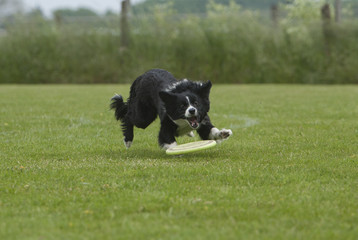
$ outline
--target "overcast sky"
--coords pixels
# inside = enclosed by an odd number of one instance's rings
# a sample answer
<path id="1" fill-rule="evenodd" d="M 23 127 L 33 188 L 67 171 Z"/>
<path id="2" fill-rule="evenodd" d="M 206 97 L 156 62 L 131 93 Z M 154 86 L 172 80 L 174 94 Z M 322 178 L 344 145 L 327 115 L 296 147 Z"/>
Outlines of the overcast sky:
<path id="1" fill-rule="evenodd" d="M 39 7 L 41 8 L 46 16 L 51 16 L 52 11 L 59 8 L 71 8 L 86 7 L 94 10 L 99 13 L 103 13 L 109 10 L 115 11 L 119 11 L 120 0 L 23 0 L 23 1 L 27 10 L 28 9 Z M 144 0 L 131 0 L 131 4 L 142 1 Z"/>

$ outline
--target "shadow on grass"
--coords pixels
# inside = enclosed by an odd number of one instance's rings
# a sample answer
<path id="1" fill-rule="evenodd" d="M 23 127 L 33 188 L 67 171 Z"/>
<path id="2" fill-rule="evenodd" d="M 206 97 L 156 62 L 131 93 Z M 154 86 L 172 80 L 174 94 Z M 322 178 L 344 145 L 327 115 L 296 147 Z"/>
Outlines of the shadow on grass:
<path id="1" fill-rule="evenodd" d="M 197 161 L 208 161 L 214 158 L 220 158 L 222 151 L 219 149 L 206 150 L 198 152 L 181 155 L 170 156 L 165 153 L 165 151 L 158 149 L 154 150 L 154 149 L 137 148 L 131 149 L 110 150 L 102 152 L 103 156 L 110 159 L 118 159 L 119 161 L 126 160 L 171 160 L 180 162 L 180 161 L 184 162 Z M 95 153 L 98 154 L 98 152 Z"/>

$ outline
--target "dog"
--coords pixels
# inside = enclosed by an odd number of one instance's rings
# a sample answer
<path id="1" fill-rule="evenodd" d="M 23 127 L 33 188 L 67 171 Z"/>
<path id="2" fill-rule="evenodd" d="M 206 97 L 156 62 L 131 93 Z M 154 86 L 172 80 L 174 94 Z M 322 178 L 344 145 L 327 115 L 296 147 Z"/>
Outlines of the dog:
<path id="1" fill-rule="evenodd" d="M 194 136 L 193 130 L 196 130 L 202 140 L 215 140 L 218 142 L 228 139 L 232 134 L 231 129 L 224 129 L 220 130 L 213 126 L 208 115 L 210 108 L 209 96 L 212 85 L 210 81 L 204 82 L 196 82 L 185 79 L 178 81 L 172 74 L 165 70 L 157 69 L 152 69 L 143 74 L 136 79 L 131 86 L 129 99 L 125 103 L 122 96 L 116 94 L 111 100 L 110 108 L 115 110 L 115 118 L 121 121 L 125 147 L 129 149 L 132 144 L 134 136 L 133 131 L 134 126 L 140 128 L 144 129 L 150 125 L 159 115 L 161 125 L 158 138 L 159 145 L 164 150 L 176 146 L 176 137 L 184 135 Z"/>

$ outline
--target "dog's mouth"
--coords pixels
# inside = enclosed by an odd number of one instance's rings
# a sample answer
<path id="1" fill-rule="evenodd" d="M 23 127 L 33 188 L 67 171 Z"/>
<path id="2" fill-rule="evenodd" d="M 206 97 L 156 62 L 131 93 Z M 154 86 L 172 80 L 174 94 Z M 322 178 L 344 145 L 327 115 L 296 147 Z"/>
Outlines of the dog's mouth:
<path id="1" fill-rule="evenodd" d="M 198 118 L 195 116 L 190 117 L 186 118 L 186 119 L 191 127 L 191 128 L 196 129 L 200 126 L 199 125 Z"/>

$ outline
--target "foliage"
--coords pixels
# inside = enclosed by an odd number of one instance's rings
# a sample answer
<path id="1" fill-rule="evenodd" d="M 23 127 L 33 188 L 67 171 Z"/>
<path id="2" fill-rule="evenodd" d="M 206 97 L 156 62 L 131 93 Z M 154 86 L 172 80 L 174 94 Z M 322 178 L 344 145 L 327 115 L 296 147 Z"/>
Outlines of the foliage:
<path id="1" fill-rule="evenodd" d="M 240 13 L 240 5 L 236 4 L 234 0 L 230 0 L 229 4 L 227 5 L 221 4 L 217 4 L 214 0 L 210 0 L 207 5 L 206 7 L 208 16 L 211 17 L 214 15 L 222 15 L 222 16 L 226 14 L 231 15 Z"/>
<path id="2" fill-rule="evenodd" d="M 186 0 L 182 1 L 154 0 L 147 0 L 143 2 L 136 4 L 132 7 L 134 13 L 136 14 L 151 13 L 151 10 L 153 6 L 157 5 L 168 4 L 172 4 L 175 10 L 176 11 L 182 13 L 204 13 L 206 9 L 205 10 L 206 3 L 207 5 L 208 0 L 202 0 L 190 1 Z"/>
<path id="3" fill-rule="evenodd" d="M 281 7 L 285 9 L 287 13 L 287 19 L 298 21 L 302 21 L 303 23 L 307 24 L 313 21 L 317 21 L 321 17 L 319 9 L 325 2 L 325 0 L 314 1 L 306 0 L 295 0 L 290 4 L 282 4 Z"/>
<path id="4" fill-rule="evenodd" d="M 165 4 L 169 2 L 173 4 L 173 7 L 177 13 L 206 13 L 207 11 L 206 7 L 210 2 L 214 2 L 221 5 L 229 5 L 232 1 L 246 8 L 255 9 L 267 9 L 273 4 L 281 2 L 284 3 L 288 0 L 194 0 L 196 1 L 188 0 L 146 0 L 133 6 L 133 12 L 136 14 L 151 13 L 151 9 L 153 5 Z"/>
<path id="5" fill-rule="evenodd" d="M 58 9 L 54 11 L 54 15 L 56 16 L 71 17 L 92 17 L 97 16 L 97 13 L 94 11 L 88 8 L 79 8 L 75 10 L 71 9 Z"/>
<path id="6" fill-rule="evenodd" d="M 182 78 L 186 77 L 196 80 L 204 80 L 209 79 L 217 83 L 275 83 L 354 84 L 358 83 L 357 65 L 358 45 L 357 21 L 347 20 L 339 24 L 330 24 L 330 35 L 323 34 L 318 5 L 314 5 L 317 11 L 310 12 L 310 16 L 303 17 L 303 10 L 313 6 L 302 0 L 286 9 L 287 18 L 282 19 L 277 27 L 257 12 L 245 9 L 233 1 L 226 5 L 219 4 L 212 1 L 207 5 L 207 16 L 178 14 L 171 3 L 157 5 L 152 8 L 153 15 L 134 16 L 130 19 L 131 43 L 127 50 L 119 49 L 120 41 L 117 16 L 110 16 L 105 18 L 95 17 L 91 24 L 66 22 L 54 23 L 40 17 L 31 18 L 19 19 L 8 28 L 8 34 L 0 38 L 0 83 L 97 83 L 132 82 L 138 75 L 151 68 L 164 68 Z"/>
<path id="7" fill-rule="evenodd" d="M 211 119 L 217 127 L 231 128 L 235 134 L 228 140 L 209 150 L 179 157 L 169 157 L 157 147 L 158 121 L 144 131 L 136 129 L 133 146 L 127 152 L 123 144 L 119 124 L 108 109 L 109 100 L 116 91 L 128 97 L 129 85 L 76 86 L 72 85 L 1 86 L 0 143 L 0 239 L 209 239 L 357 239 L 358 206 L 357 101 L 358 86 L 295 86 L 273 85 L 257 86 L 221 85 L 213 84 L 211 96 Z M 179 144 L 196 140 L 188 137 L 181 137 Z"/>

